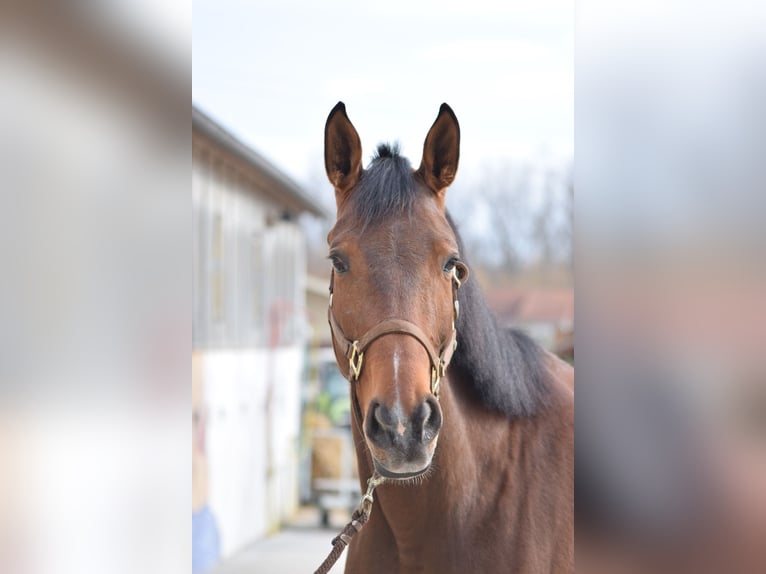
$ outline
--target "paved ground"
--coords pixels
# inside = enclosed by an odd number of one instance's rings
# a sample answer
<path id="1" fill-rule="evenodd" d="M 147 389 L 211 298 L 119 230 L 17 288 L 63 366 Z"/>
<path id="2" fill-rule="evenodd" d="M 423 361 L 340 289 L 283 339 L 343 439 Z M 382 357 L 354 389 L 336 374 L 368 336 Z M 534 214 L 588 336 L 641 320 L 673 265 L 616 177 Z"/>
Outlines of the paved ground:
<path id="1" fill-rule="evenodd" d="M 211 574 L 312 574 L 325 558 L 331 549 L 331 541 L 345 525 L 348 515 L 341 512 L 331 516 L 331 527 L 325 528 L 319 527 L 319 515 L 314 507 L 301 509 L 295 520 L 275 535 L 262 539 L 221 563 Z M 331 570 L 329 574 L 342 574 L 345 565 L 346 551 Z"/>

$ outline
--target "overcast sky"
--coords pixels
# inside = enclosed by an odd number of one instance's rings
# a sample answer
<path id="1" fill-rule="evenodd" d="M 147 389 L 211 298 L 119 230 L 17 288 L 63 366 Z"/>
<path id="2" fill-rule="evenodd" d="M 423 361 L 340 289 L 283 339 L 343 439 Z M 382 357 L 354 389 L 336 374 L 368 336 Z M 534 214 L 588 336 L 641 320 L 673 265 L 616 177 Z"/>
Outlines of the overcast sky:
<path id="1" fill-rule="evenodd" d="M 343 100 L 363 142 L 365 165 L 378 142 L 398 140 L 414 165 L 419 163 L 425 136 L 443 100 L 452 105 L 462 126 L 461 178 L 493 158 L 566 160 L 573 155 L 573 49 L 574 10 L 572 1 L 414 1 L 394 0 L 371 2 L 272 0 L 195 0 L 193 6 L 193 103 L 301 182 L 322 174 L 323 127 L 328 113 L 338 100 Z"/>

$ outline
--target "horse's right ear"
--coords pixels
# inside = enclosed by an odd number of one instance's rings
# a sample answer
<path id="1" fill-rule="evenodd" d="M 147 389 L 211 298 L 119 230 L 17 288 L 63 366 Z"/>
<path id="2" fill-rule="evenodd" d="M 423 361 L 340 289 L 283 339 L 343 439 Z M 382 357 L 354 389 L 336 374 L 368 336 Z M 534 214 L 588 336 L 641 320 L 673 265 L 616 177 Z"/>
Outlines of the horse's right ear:
<path id="1" fill-rule="evenodd" d="M 357 183 L 362 171 L 362 152 L 360 139 L 357 132 L 347 116 L 344 102 L 339 102 L 329 114 L 325 128 L 325 165 L 328 178 L 335 188 L 337 205 L 339 205 L 353 186 Z"/>
<path id="2" fill-rule="evenodd" d="M 438 116 L 429 131 L 425 140 L 422 161 L 418 171 L 426 184 L 440 199 L 443 204 L 446 189 L 453 181 L 457 171 L 459 159 L 460 135 L 460 128 L 453 110 L 444 102 L 440 108 Z"/>

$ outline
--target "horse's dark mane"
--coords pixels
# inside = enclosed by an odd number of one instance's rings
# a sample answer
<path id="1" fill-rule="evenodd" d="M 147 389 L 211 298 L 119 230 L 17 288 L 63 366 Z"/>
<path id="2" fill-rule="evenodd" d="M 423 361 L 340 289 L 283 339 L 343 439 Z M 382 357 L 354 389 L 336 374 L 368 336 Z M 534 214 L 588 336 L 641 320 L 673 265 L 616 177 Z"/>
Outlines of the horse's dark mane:
<path id="1" fill-rule="evenodd" d="M 466 282 L 459 292 L 461 313 L 457 324 L 458 334 L 458 345 L 449 370 L 457 369 L 476 397 L 487 407 L 511 417 L 533 415 L 545 399 L 549 386 L 543 350 L 521 331 L 500 329 L 485 302 L 477 282 L 473 279 Z M 360 200 L 354 201 L 354 216 L 363 227 L 390 216 L 410 213 L 418 194 L 414 174 L 409 161 L 399 154 L 399 145 L 380 144 L 368 168 L 363 173 L 354 194 Z M 447 218 L 457 238 L 460 254 L 464 257 L 464 247 L 456 226 L 448 213 Z"/>
<path id="2" fill-rule="evenodd" d="M 543 350 L 527 334 L 515 329 L 500 329 L 487 306 L 477 282 L 473 279 L 466 282 L 458 292 L 461 312 L 457 323 L 458 337 L 458 346 L 449 369 L 457 369 L 484 405 L 493 410 L 501 412 L 510 418 L 518 416 L 529 416 L 536 413 L 549 394 L 550 383 Z M 457 239 L 461 256 L 466 263 L 464 245 L 452 218 L 447 214 L 448 221 Z"/>
<path id="3" fill-rule="evenodd" d="M 354 202 L 354 214 L 357 220 L 364 227 L 392 214 L 401 214 L 410 212 L 416 197 L 416 190 L 414 174 L 408 159 L 399 154 L 399 144 L 380 144 L 369 166 L 364 171 L 355 191 L 355 196 L 364 200 Z"/>

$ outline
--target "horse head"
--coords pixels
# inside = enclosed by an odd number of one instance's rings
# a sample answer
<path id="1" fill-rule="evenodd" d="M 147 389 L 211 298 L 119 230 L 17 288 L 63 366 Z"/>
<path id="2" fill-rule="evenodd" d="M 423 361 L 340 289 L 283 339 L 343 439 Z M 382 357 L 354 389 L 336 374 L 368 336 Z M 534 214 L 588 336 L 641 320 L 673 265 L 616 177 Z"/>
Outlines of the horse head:
<path id="1" fill-rule="evenodd" d="M 325 128 L 325 166 L 336 195 L 337 221 L 328 236 L 332 273 L 329 317 L 338 366 L 351 382 L 355 416 L 377 472 L 388 478 L 406 479 L 425 473 L 430 467 L 444 416 L 438 399 L 439 385 L 456 346 L 457 290 L 469 273 L 459 256 L 457 239 L 448 221 L 445 206 L 446 190 L 454 179 L 458 165 L 460 132 L 456 116 L 444 103 L 425 140 L 420 168 L 414 170 L 395 146 L 381 145 L 369 166 L 363 169 L 360 139 L 341 101 L 330 113 Z"/>

